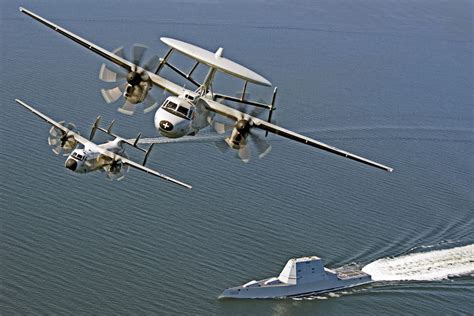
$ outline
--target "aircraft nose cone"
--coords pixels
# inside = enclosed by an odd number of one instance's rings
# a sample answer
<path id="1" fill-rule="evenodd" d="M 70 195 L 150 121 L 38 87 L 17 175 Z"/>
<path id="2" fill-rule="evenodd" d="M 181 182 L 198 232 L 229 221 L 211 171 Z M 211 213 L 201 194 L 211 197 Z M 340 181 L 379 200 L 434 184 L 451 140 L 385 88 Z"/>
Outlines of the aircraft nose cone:
<path id="1" fill-rule="evenodd" d="M 65 164 L 65 167 L 71 170 L 71 171 L 75 171 L 77 167 L 77 162 L 73 159 L 68 159 Z"/>
<path id="2" fill-rule="evenodd" d="M 173 128 L 174 127 L 173 124 L 166 120 L 161 120 L 159 124 L 160 128 L 164 130 L 165 131 L 171 131 Z"/>

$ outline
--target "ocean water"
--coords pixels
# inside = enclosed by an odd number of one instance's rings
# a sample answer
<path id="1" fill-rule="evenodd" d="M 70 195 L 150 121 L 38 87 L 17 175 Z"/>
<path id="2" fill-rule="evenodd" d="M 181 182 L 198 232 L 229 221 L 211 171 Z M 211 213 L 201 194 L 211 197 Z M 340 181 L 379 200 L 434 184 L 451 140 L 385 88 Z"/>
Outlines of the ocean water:
<path id="1" fill-rule="evenodd" d="M 268 315 L 315 314 L 470 314 L 474 311 L 473 288 L 474 201 L 473 54 L 472 1 L 343 1 L 109 1 L 1 1 L 1 151 L 0 214 L 1 228 L 0 310 L 2 314 L 249 314 Z M 115 111 L 120 104 L 105 105 L 99 89 L 110 86 L 97 79 L 102 59 L 17 11 L 20 5 L 108 49 L 142 43 L 149 46 L 149 52 L 163 55 L 167 48 L 158 40 L 162 36 L 177 38 L 213 50 L 223 46 L 224 55 L 258 71 L 279 88 L 275 118 L 280 125 L 395 168 L 391 174 L 271 135 L 273 149 L 267 157 L 243 164 L 230 151 L 222 155 L 211 142 L 163 144 L 154 148 L 149 166 L 194 185 L 190 191 L 132 170 L 122 182 L 108 182 L 102 173 L 77 176 L 63 168 L 64 158 L 55 156 L 47 146 L 48 126 L 12 101 L 18 97 L 57 120 L 73 121 L 84 135 L 98 114 L 106 121 L 117 119 L 116 132 L 130 138 L 140 132 L 149 137 L 156 136 L 152 114 L 129 117 Z M 298 300 L 217 300 L 223 289 L 253 280 L 277 275 L 290 257 L 318 254 L 330 268 L 354 264 L 373 274 L 377 282 L 355 289 Z M 219 74 L 215 88 L 228 93 L 240 91 L 242 82 Z M 268 99 L 272 90 L 251 86 L 252 96 Z M 153 95 L 160 100 L 166 97 L 154 87 Z M 177 58 L 181 66 L 190 67 L 192 62 Z"/>

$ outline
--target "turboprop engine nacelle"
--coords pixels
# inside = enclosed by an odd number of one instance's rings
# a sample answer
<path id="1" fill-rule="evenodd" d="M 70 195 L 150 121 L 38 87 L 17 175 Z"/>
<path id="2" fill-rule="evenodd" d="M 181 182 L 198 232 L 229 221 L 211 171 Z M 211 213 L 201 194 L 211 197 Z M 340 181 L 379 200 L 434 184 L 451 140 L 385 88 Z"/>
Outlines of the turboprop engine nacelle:
<path id="1" fill-rule="evenodd" d="M 244 119 L 241 119 L 235 124 L 230 137 L 226 139 L 226 141 L 231 148 L 235 149 L 239 149 L 244 146 L 245 146 L 247 142 L 246 139 L 250 131 L 251 126 L 249 121 Z"/>
<path id="2" fill-rule="evenodd" d="M 143 102 L 147 96 L 148 92 L 152 87 L 151 83 L 146 72 L 139 73 L 134 71 L 128 73 L 127 78 L 127 84 L 123 94 L 124 98 L 130 103 L 135 104 Z"/>

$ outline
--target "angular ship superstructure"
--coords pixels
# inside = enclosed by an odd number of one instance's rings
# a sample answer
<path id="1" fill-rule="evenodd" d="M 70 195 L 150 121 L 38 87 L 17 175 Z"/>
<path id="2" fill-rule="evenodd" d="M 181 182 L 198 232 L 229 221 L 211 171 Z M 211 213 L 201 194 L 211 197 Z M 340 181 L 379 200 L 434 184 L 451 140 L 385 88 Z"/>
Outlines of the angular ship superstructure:
<path id="1" fill-rule="evenodd" d="M 370 275 L 361 271 L 350 269 L 343 269 L 331 270 L 324 267 L 322 259 L 315 256 L 308 257 L 294 258 L 289 260 L 278 277 L 274 277 L 257 281 L 253 280 L 243 285 L 227 289 L 218 298 L 272 298 L 295 297 L 302 297 L 322 293 L 335 291 L 373 282 Z"/>

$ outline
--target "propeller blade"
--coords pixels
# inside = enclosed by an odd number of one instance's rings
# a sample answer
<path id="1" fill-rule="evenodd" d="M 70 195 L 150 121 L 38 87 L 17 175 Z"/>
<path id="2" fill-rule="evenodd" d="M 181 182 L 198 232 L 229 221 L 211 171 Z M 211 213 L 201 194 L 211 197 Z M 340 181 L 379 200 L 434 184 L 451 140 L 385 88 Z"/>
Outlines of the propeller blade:
<path id="1" fill-rule="evenodd" d="M 206 119 L 210 126 L 219 134 L 223 134 L 227 131 L 231 130 L 234 126 L 234 125 L 224 123 L 215 121 L 213 115 L 209 114 Z"/>
<path id="2" fill-rule="evenodd" d="M 120 174 L 118 178 L 115 179 L 118 181 L 119 181 L 125 178 L 126 172 L 127 174 L 129 170 L 129 166 L 127 165 L 122 164 L 120 170 L 119 174 Z"/>
<path id="3" fill-rule="evenodd" d="M 99 73 L 99 77 L 102 81 L 109 82 L 116 82 L 118 86 L 111 88 L 107 88 L 101 89 L 101 95 L 107 103 L 112 103 L 117 102 L 122 97 L 127 101 L 118 109 L 122 114 L 133 115 L 136 109 L 135 103 L 144 103 L 144 113 L 148 113 L 158 106 L 157 102 L 152 96 L 148 97 L 148 91 L 139 91 L 134 89 L 130 89 L 125 97 L 125 91 L 131 86 L 146 86 L 150 89 L 150 79 L 147 70 L 151 71 L 159 65 L 161 59 L 157 56 L 154 56 L 148 60 L 143 69 L 138 67 L 142 65 L 148 47 L 140 44 L 134 44 L 131 48 L 132 59 L 127 59 L 123 45 L 112 52 L 122 58 L 131 61 L 133 64 L 129 72 L 127 73 L 120 69 L 116 70 L 112 67 L 102 64 Z"/>
<path id="4" fill-rule="evenodd" d="M 143 108 L 144 113 L 147 113 L 155 109 L 158 105 L 157 101 L 149 94 L 147 94 L 147 95 L 143 103 L 144 103 L 144 110 Z"/>
<path id="5" fill-rule="evenodd" d="M 119 163 L 120 164 L 116 165 L 113 167 L 106 169 L 106 174 L 108 179 L 112 181 L 118 181 L 122 180 L 125 176 L 126 171 L 125 170 L 126 165 L 125 167 L 123 164 Z M 127 170 L 128 172 L 128 167 Z"/>
<path id="6" fill-rule="evenodd" d="M 49 132 L 49 135 L 53 137 L 56 137 L 62 134 L 62 131 L 53 126 L 53 128 L 52 126 Z"/>
<path id="7" fill-rule="evenodd" d="M 110 104 L 116 101 L 121 97 L 123 92 L 119 86 L 116 87 L 111 89 L 101 89 L 101 93 L 105 101 Z"/>
<path id="8" fill-rule="evenodd" d="M 213 143 L 215 144 L 215 145 L 220 152 L 223 153 L 227 152 L 229 148 L 229 146 L 225 140 L 220 140 Z"/>
<path id="9" fill-rule="evenodd" d="M 247 113 L 248 106 L 247 105 L 242 103 L 238 103 L 237 108 L 238 111 L 245 113 Z"/>
<path id="10" fill-rule="evenodd" d="M 230 130 L 235 126 L 219 122 L 213 121 L 212 121 L 211 125 L 215 131 L 219 134 L 223 134 Z"/>
<path id="11" fill-rule="evenodd" d="M 264 109 L 260 107 L 254 107 L 250 113 L 248 114 L 254 117 L 258 117 L 263 113 Z"/>
<path id="12" fill-rule="evenodd" d="M 107 178 L 112 181 L 118 181 L 122 180 L 125 176 L 129 169 L 129 166 L 122 163 L 121 160 L 114 160 L 111 158 L 103 155 L 99 155 L 97 158 L 98 163 L 99 162 L 105 162 L 103 169 L 106 173 Z M 121 154 L 123 157 L 128 158 L 128 156 L 125 152 Z"/>
<path id="13" fill-rule="evenodd" d="M 48 143 L 52 148 L 53 152 L 58 155 L 62 152 L 66 155 L 73 151 L 77 147 L 77 143 L 76 139 L 72 136 L 68 136 L 61 130 L 55 127 L 52 127 L 49 132 Z M 65 121 L 58 122 L 67 128 L 72 131 L 76 129 L 75 124 L 71 123 L 65 123 Z M 80 133 L 75 132 L 78 134 Z"/>
<path id="14" fill-rule="evenodd" d="M 99 75 L 99 79 L 105 82 L 115 82 L 120 79 L 125 79 L 127 75 L 120 72 L 109 69 L 106 64 L 102 64 L 100 70 Z"/>
<path id="15" fill-rule="evenodd" d="M 238 103 L 236 108 L 241 112 L 246 113 L 254 117 L 260 117 L 260 116 L 265 110 L 264 108 L 255 106 L 252 106 L 252 110 L 249 112 L 250 107 L 248 104 L 242 103 Z M 251 99 L 251 95 L 250 93 L 246 93 L 245 97 L 245 101 Z M 235 97 L 240 98 L 241 98 L 242 94 L 242 92 L 240 92 L 235 94 Z M 264 104 L 265 104 L 265 100 L 261 99 L 258 99 L 257 102 Z"/>
<path id="16" fill-rule="evenodd" d="M 259 156 L 259 158 L 262 158 L 268 154 L 271 150 L 271 145 L 265 140 L 261 138 L 256 134 L 252 133 L 250 133 L 249 136 L 250 137 L 258 152 Z"/>
<path id="17" fill-rule="evenodd" d="M 70 130 L 74 130 L 76 129 L 76 125 L 73 123 L 69 122 L 69 123 L 66 124 L 68 125 L 65 125 L 66 128 Z M 63 125 L 64 127 L 64 124 Z"/>
<path id="18" fill-rule="evenodd" d="M 248 163 L 250 160 L 250 153 L 249 146 L 247 145 L 243 145 L 238 151 L 238 156 L 244 163 Z"/>
<path id="19" fill-rule="evenodd" d="M 127 99 L 124 104 L 119 108 L 118 107 L 118 111 L 124 114 L 129 115 L 133 115 L 135 111 L 136 107 L 136 104 L 131 104 Z"/>
<path id="20" fill-rule="evenodd" d="M 61 145 L 59 145 L 51 150 L 56 154 L 57 155 L 59 155 L 60 154 L 62 149 Z"/>
<path id="21" fill-rule="evenodd" d="M 59 142 L 60 144 L 59 138 L 48 137 L 48 143 L 50 146 L 54 146 L 58 144 Z"/>
<path id="22" fill-rule="evenodd" d="M 145 46 L 141 44 L 134 44 L 132 48 L 132 62 L 136 65 L 140 66 L 142 59 L 147 49 L 148 49 L 147 46 Z"/>
<path id="23" fill-rule="evenodd" d="M 124 51 L 124 47 L 122 46 L 120 47 L 119 47 L 112 51 L 112 53 L 124 59 L 128 60 L 126 56 Z"/>
<path id="24" fill-rule="evenodd" d="M 149 59 L 145 64 L 143 68 L 148 71 L 154 72 L 158 67 L 160 63 L 160 57 L 157 55 L 155 55 Z"/>
<path id="25" fill-rule="evenodd" d="M 109 171 L 105 170 L 107 179 L 112 181 L 113 180 L 112 175 L 113 174 Z"/>

